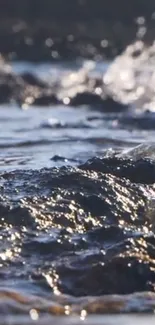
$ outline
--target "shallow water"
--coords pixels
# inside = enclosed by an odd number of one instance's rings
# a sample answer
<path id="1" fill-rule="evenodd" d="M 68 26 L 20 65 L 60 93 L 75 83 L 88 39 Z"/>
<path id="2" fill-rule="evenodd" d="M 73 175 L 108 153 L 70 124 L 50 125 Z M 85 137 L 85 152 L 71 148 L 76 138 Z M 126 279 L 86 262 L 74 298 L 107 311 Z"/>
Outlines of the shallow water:
<path id="1" fill-rule="evenodd" d="M 44 167 L 60 166 L 68 163 L 72 165 L 85 161 L 89 158 L 98 155 L 102 155 L 105 150 L 113 148 L 118 149 L 132 147 L 145 141 L 154 142 L 154 131 L 151 127 L 150 131 L 144 129 L 140 130 L 136 127 L 131 129 L 131 119 L 135 117 L 129 113 L 119 114 L 115 113 L 111 114 L 106 113 L 96 110 L 95 106 L 90 109 L 86 104 L 77 108 L 64 105 L 37 107 L 26 107 L 26 109 L 20 109 L 16 104 L 6 105 L 1 105 L 0 116 L 1 137 L 0 142 L 1 153 L 0 154 L 0 162 L 1 170 L 9 170 L 19 168 L 31 168 L 36 169 Z M 80 78 L 83 78 L 83 70 L 90 75 L 102 78 L 110 66 L 110 63 L 104 62 L 97 63 L 92 61 L 77 61 L 77 63 L 44 64 L 16 63 L 12 63 L 12 70 L 18 74 L 26 72 L 30 72 L 47 82 L 52 84 L 57 81 L 63 83 L 65 89 L 70 92 L 73 86 L 77 92 L 79 82 L 81 84 Z M 55 156 L 59 156 L 56 162 L 51 159 Z M 119 120 L 123 119 L 123 123 L 119 125 Z M 127 126 L 122 125 L 126 122 Z M 137 118 L 141 119 L 138 114 Z"/>
<path id="2" fill-rule="evenodd" d="M 112 148 L 116 149 L 133 146 L 141 143 L 145 138 L 153 140 L 153 132 L 146 136 L 138 131 L 132 132 L 123 129 L 121 130 L 112 126 L 113 121 L 99 120 L 104 114 L 91 111 L 88 107 L 78 108 L 75 113 L 75 108 L 65 107 L 61 106 L 48 108 L 31 108 L 24 111 L 15 106 L 9 107 L 5 105 L 0 109 L 1 119 L 0 124 L 1 130 L 0 149 L 1 147 L 0 158 L 0 162 L 1 170 L 9 170 L 19 168 L 36 168 L 59 166 L 68 163 L 72 165 L 85 161 L 89 158 L 96 155 L 101 155 L 105 149 Z M 51 159 L 56 155 L 59 156 L 56 163 Z M 93 120 L 94 116 L 97 120 Z"/>
<path id="3" fill-rule="evenodd" d="M 113 62 L 78 61 L 74 63 L 43 64 L 13 63 L 10 69 L 18 76 L 25 72 L 30 72 L 54 88 L 62 103 L 41 106 L 33 105 L 17 105 L 16 100 L 0 105 L 0 127 L 1 131 L 0 144 L 0 238 L 1 242 L 0 257 L 0 302 L 1 324 L 30 324 L 33 320 L 40 324 L 65 324 L 128 324 L 132 322 L 153 324 L 154 316 L 145 316 L 145 313 L 154 313 L 155 305 L 154 289 L 155 285 L 155 242 L 154 231 L 155 191 L 155 155 L 154 138 L 155 134 L 154 119 L 154 73 L 152 65 L 152 58 L 148 60 L 153 50 L 141 49 L 142 53 L 135 60 L 130 53 L 142 44 L 136 44 Z M 115 101 L 111 113 L 94 104 L 69 105 L 69 100 L 78 93 L 94 87 L 90 83 L 95 79 L 99 85 L 103 82 L 108 94 L 123 104 L 120 111 L 115 110 Z M 116 313 L 131 313 L 131 316 L 109 316 Z M 96 85 L 95 94 L 101 94 L 102 86 Z M 150 85 L 144 78 L 149 75 L 151 79 Z M 143 312 L 143 317 L 132 314 Z"/>

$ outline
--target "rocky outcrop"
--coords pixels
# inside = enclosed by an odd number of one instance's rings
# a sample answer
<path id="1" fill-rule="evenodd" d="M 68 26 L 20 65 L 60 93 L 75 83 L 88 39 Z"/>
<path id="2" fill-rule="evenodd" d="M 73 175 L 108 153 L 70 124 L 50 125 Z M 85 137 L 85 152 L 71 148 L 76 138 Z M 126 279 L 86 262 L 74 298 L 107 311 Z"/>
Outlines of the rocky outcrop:
<path id="1" fill-rule="evenodd" d="M 1 279 L 6 277 L 5 269 L 7 271 L 7 278 L 21 279 L 36 286 L 46 292 L 50 289 L 77 296 L 111 294 L 115 293 L 120 294 L 132 293 L 136 291 L 147 291 L 153 289 L 155 280 L 154 271 L 154 252 L 155 242 L 154 235 L 150 232 L 153 224 L 153 205 L 151 211 L 151 201 L 154 196 L 155 190 L 153 186 L 155 165 L 150 161 L 143 159 L 136 162 L 131 159 L 105 158 L 101 159 L 97 158 L 91 160 L 77 168 L 67 167 L 48 169 L 43 169 L 39 171 L 23 171 L 5 172 L 0 174 L 1 187 L 0 192 L 0 202 L 1 236 L 3 240 L 1 268 Z M 45 273 L 53 278 L 54 283 L 52 289 L 46 278 Z"/>

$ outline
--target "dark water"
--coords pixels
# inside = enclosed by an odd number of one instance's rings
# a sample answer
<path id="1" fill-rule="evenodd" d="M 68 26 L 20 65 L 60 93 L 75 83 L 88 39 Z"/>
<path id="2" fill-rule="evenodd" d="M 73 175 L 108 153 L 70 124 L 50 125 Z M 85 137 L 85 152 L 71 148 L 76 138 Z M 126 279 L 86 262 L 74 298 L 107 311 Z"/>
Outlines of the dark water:
<path id="1" fill-rule="evenodd" d="M 129 324 L 135 321 L 141 324 L 146 323 L 146 319 L 132 314 L 140 312 L 153 314 L 155 306 L 155 247 L 154 224 L 155 200 L 155 148 L 154 141 L 155 117 L 154 64 L 155 60 L 154 45 L 147 49 L 140 41 L 129 47 L 120 57 L 111 62 L 101 62 L 79 60 L 73 63 L 43 64 L 14 63 L 10 66 L 1 63 L 1 90 L 0 123 L 1 132 L 0 143 L 0 238 L 1 242 L 0 255 L 0 311 L 2 324 L 26 324 L 35 321 L 39 324 L 59 323 L 76 324 L 83 322 L 87 324 Z M 132 313 L 131 316 L 106 316 L 106 314 Z M 147 320 L 151 325 L 155 320 L 151 315 Z M 25 72 L 29 73 L 29 77 L 23 77 Z M 38 82 L 43 82 L 44 86 L 38 86 Z"/>

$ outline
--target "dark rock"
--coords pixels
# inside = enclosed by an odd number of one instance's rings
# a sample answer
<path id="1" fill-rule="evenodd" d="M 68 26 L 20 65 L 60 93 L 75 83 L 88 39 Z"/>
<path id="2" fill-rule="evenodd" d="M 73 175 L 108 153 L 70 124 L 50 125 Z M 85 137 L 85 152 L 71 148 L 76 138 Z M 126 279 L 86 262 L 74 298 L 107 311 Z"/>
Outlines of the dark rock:
<path id="1" fill-rule="evenodd" d="M 132 130 L 136 128 L 142 130 L 154 130 L 155 128 L 155 115 L 150 112 L 151 113 L 148 112 L 144 113 L 143 115 L 143 113 L 139 116 L 123 116 L 118 118 L 118 122 L 121 128 L 127 128 Z"/>
<path id="2" fill-rule="evenodd" d="M 100 158 L 90 159 L 87 163 L 80 166 L 81 169 L 86 170 L 101 172 L 107 174 L 112 174 L 118 177 L 123 177 L 130 180 L 132 182 L 136 183 L 151 184 L 155 183 L 155 164 L 154 162 L 147 159 L 139 159 L 138 161 L 134 161 L 131 159 L 120 159 L 116 157 L 112 158 Z"/>
<path id="3" fill-rule="evenodd" d="M 24 81 L 25 82 L 29 84 L 29 85 L 36 86 L 41 88 L 45 88 L 48 86 L 45 83 L 34 75 L 28 72 L 24 72 L 26 73 L 21 74 L 21 77 Z"/>
<path id="4" fill-rule="evenodd" d="M 9 102 L 12 96 L 12 90 L 10 86 L 11 85 L 5 84 L 0 84 L 0 103 L 4 103 Z"/>
<path id="5" fill-rule="evenodd" d="M 127 110 L 128 106 L 123 104 L 116 101 L 112 98 L 111 97 L 107 97 L 103 98 L 99 95 L 88 92 L 84 92 L 82 93 L 77 93 L 74 97 L 70 99 L 70 105 L 75 106 L 87 105 L 93 107 L 98 108 L 106 112 L 119 112 Z"/>
<path id="6" fill-rule="evenodd" d="M 0 75 L 0 101 L 1 103 L 5 103 L 9 102 L 13 99 L 14 100 L 16 100 L 16 95 L 22 92 L 23 90 L 23 83 L 21 79 L 17 76 L 13 74 L 4 72 L 1 72 Z"/>
<path id="7" fill-rule="evenodd" d="M 108 97 L 104 99 L 103 102 L 103 111 L 110 112 L 119 112 L 124 111 L 128 109 L 128 105 L 125 105 L 119 102 L 118 102 L 112 98 L 110 97 Z"/>
<path id="8" fill-rule="evenodd" d="M 49 86 L 45 84 L 34 76 L 34 75 L 27 73 L 20 76 L 10 73 L 2 72 L 0 75 L 0 102 L 2 103 L 6 103 L 11 101 L 12 100 L 18 104 L 20 106 L 24 105 L 22 104 L 31 105 L 43 106 L 54 105 L 59 104 L 60 102 Z"/>
<path id="9" fill-rule="evenodd" d="M 57 155 L 56 155 L 52 157 L 51 160 L 56 162 L 59 161 L 65 161 L 63 162 L 67 161 L 67 158 Z"/>
<path id="10" fill-rule="evenodd" d="M 72 292 L 70 289 L 69 293 L 73 295 L 76 291 L 76 295 L 79 296 L 92 295 L 92 291 L 96 293 L 96 295 L 111 294 L 115 293 L 118 294 L 129 294 L 134 292 L 147 291 L 149 287 L 148 279 L 155 279 L 154 275 L 147 264 L 142 264 L 135 258 L 125 258 L 119 256 L 104 264 L 101 260 L 101 256 L 98 256 L 99 260 L 96 264 L 96 258 L 94 258 L 94 265 L 92 260 L 92 267 L 86 267 L 86 269 L 81 272 L 79 267 L 79 274 L 73 270 L 74 278 L 72 274 Z M 130 285 L 130 287 L 126 280 L 128 278 Z M 131 267 L 127 266 L 131 263 Z"/>
<path id="11" fill-rule="evenodd" d="M 34 99 L 33 104 L 33 105 L 38 106 L 44 106 L 55 105 L 60 104 L 60 101 L 59 100 L 55 94 L 51 94 L 41 93 L 39 96 Z"/>
<path id="12" fill-rule="evenodd" d="M 39 171 L 15 171 L 0 174 L 3 186 L 0 190 L 0 215 L 1 223 L 0 233 L 3 239 L 3 245 L 12 250 L 20 244 L 23 248 L 19 252 L 19 257 L 26 262 L 19 266 L 14 256 L 14 265 L 7 261 L 1 261 L 1 271 L 5 270 L 6 265 L 9 265 L 11 281 L 21 277 L 22 282 L 31 280 L 31 285 L 42 289 L 43 293 L 52 290 L 45 278 L 44 274 L 51 274 L 58 289 L 63 293 L 76 296 L 110 294 L 116 293 L 125 294 L 137 291 L 146 291 L 153 287 L 155 281 L 154 270 L 155 248 L 155 240 L 154 235 L 150 236 L 149 231 L 152 225 L 148 208 L 149 193 L 154 194 L 154 185 L 148 185 L 148 180 L 144 183 L 144 175 L 154 174 L 150 170 L 151 162 L 147 161 L 132 162 L 131 160 L 107 159 L 94 158 L 79 168 L 67 167 L 48 169 L 43 169 Z M 20 236 L 14 239 L 13 243 L 7 240 L 10 236 L 10 229 L 19 232 Z M 147 228 L 147 232 L 142 231 Z"/>
<path id="13" fill-rule="evenodd" d="M 77 93 L 74 97 L 70 99 L 70 105 L 75 106 L 86 105 L 93 106 L 97 105 L 101 106 L 102 104 L 102 100 L 100 96 L 99 95 L 88 92 L 84 92 L 82 93 Z"/>

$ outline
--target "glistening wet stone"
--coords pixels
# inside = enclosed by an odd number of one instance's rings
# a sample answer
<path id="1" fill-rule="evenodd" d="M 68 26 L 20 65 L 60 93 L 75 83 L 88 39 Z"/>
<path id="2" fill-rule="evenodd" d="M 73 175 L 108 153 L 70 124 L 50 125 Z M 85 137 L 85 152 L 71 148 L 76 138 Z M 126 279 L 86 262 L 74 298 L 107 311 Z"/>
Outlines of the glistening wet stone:
<path id="1" fill-rule="evenodd" d="M 138 291 L 148 291 L 154 284 L 154 247 L 155 243 L 154 236 L 150 237 L 152 222 L 149 211 L 149 201 L 154 191 L 154 186 L 151 181 L 146 181 L 135 173 L 136 178 L 133 171 L 138 171 L 141 162 L 142 174 L 149 174 L 152 163 L 147 160 L 135 161 L 115 158 L 103 159 L 95 158 L 79 167 L 66 167 L 49 169 L 21 171 L 5 172 L 0 174 L 0 179 L 2 183 L 0 201 L 1 233 L 3 241 L 3 252 L 5 259 L 1 261 L 2 265 L 1 271 L 9 267 L 8 280 L 22 279 L 29 283 L 30 279 L 32 287 L 42 288 L 44 293 L 52 290 L 46 280 L 45 274 L 55 275 L 55 286 L 60 292 L 74 296 L 112 294 L 126 294 Z M 10 241 L 13 235 L 14 240 Z"/>

